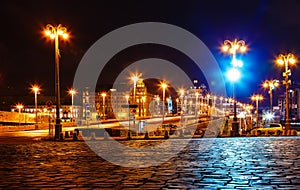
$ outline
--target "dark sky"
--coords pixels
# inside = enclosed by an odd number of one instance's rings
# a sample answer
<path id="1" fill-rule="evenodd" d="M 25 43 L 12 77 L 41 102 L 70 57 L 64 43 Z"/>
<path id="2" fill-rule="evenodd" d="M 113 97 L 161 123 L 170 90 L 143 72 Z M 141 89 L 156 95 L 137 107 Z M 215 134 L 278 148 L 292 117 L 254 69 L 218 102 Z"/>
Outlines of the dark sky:
<path id="1" fill-rule="evenodd" d="M 274 57 L 280 53 L 292 52 L 300 57 L 300 1 L 295 0 L 283 1 L 276 0 L 226 1 L 215 0 L 203 1 L 169 1 L 165 0 L 159 1 L 57 1 L 9 1 L 0 1 L 1 36 L 0 41 L 0 95 L 26 95 L 30 93 L 28 89 L 31 84 L 36 82 L 42 86 L 44 95 L 54 95 L 54 47 L 52 43 L 44 38 L 41 31 L 45 25 L 49 23 L 54 25 L 60 23 L 68 28 L 71 33 L 71 40 L 67 43 L 60 43 L 61 55 L 61 77 L 62 93 L 71 87 L 76 69 L 83 55 L 96 40 L 113 30 L 126 25 L 141 22 L 162 22 L 176 25 L 193 33 L 205 43 L 216 58 L 222 69 L 229 65 L 230 58 L 219 52 L 219 46 L 224 40 L 237 38 L 245 40 L 250 50 L 244 57 L 243 79 L 236 86 L 238 99 L 248 101 L 250 96 L 254 93 L 262 93 L 267 97 L 267 91 L 261 88 L 261 84 L 264 80 L 273 78 L 282 79 L 283 68 L 278 67 L 273 63 Z M 129 50 L 131 61 L 154 56 L 166 59 L 174 59 L 176 52 L 162 48 L 163 53 L 148 50 L 152 48 L 143 47 Z M 299 82 L 300 69 L 292 68 L 293 81 Z M 116 62 L 128 64 L 128 60 L 121 56 L 127 53 L 123 51 Z M 190 73 L 191 78 L 197 78 L 201 73 L 195 71 Z M 183 56 L 178 55 L 179 60 Z"/>

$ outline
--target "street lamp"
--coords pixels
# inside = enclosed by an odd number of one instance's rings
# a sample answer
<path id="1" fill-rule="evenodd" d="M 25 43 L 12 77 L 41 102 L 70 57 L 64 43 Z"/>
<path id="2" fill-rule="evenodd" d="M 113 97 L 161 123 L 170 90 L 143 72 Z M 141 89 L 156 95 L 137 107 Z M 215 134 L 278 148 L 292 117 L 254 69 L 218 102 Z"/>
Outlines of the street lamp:
<path id="1" fill-rule="evenodd" d="M 60 86 L 59 67 L 59 59 L 60 55 L 59 48 L 59 37 L 62 37 L 63 39 L 67 39 L 69 36 L 67 32 L 67 28 L 63 27 L 60 23 L 58 26 L 53 26 L 49 24 L 47 24 L 45 29 L 44 31 L 46 36 L 50 37 L 50 39 L 55 40 L 55 83 L 56 103 L 56 117 L 55 130 L 55 134 L 54 139 L 58 139 L 59 137 L 59 135 L 62 131 L 62 127 L 60 117 Z"/>
<path id="2" fill-rule="evenodd" d="M 165 109 L 165 91 L 168 86 L 167 85 L 164 81 L 163 83 L 162 81 L 161 86 L 163 90 L 163 102 L 162 107 L 163 105 L 162 110 L 163 116 L 162 121 L 162 125 L 164 123 Z"/>
<path id="3" fill-rule="evenodd" d="M 289 115 L 289 87 L 291 83 L 290 79 L 289 81 L 289 76 L 291 75 L 291 71 L 288 66 L 290 65 L 294 65 L 297 61 L 294 55 L 295 54 L 290 53 L 286 55 L 281 54 L 278 56 L 276 61 L 277 63 L 278 64 L 285 67 L 285 72 L 283 72 L 283 77 L 285 77 L 285 79 L 283 82 L 283 83 L 286 87 L 286 92 L 285 109 L 286 116 L 285 120 L 286 124 L 286 130 L 290 130 Z"/>
<path id="4" fill-rule="evenodd" d="M 224 42 L 222 47 L 222 51 L 226 53 L 228 53 L 232 55 L 232 59 L 231 63 L 232 67 L 230 71 L 227 73 L 229 78 L 233 83 L 239 79 L 240 77 L 240 73 L 238 69 L 238 68 L 243 66 L 243 65 L 242 61 L 236 59 L 236 54 L 237 52 L 244 53 L 247 51 L 247 47 L 245 43 L 245 41 L 235 39 L 234 41 L 226 40 Z M 236 105 L 236 101 L 234 101 L 234 114 L 232 126 L 233 130 L 233 136 L 237 136 L 238 134 L 238 129 L 237 112 L 236 114 L 237 109 Z M 234 97 L 234 84 L 233 86 L 233 99 Z"/>
<path id="5" fill-rule="evenodd" d="M 17 110 L 18 108 L 19 115 L 18 113 L 19 117 L 19 127 L 20 125 L 21 120 L 20 122 L 21 119 L 20 118 L 21 112 L 21 108 L 22 110 L 24 106 L 22 104 L 18 103 L 16 106 Z"/>
<path id="6" fill-rule="evenodd" d="M 133 98 L 133 103 L 136 103 L 136 89 L 137 81 L 138 81 L 140 77 L 141 76 L 136 74 L 132 76 L 131 79 L 134 83 L 134 87 Z"/>
<path id="7" fill-rule="evenodd" d="M 195 116 L 197 120 L 198 108 L 198 104 L 199 92 L 195 92 L 195 97 L 196 95 L 195 99 L 196 97 L 195 104 Z"/>
<path id="8" fill-rule="evenodd" d="M 258 112 L 258 101 L 259 101 L 263 100 L 263 96 L 258 94 L 251 96 L 251 100 L 256 101 L 256 124 L 258 128 L 259 115 Z"/>
<path id="9" fill-rule="evenodd" d="M 38 129 L 38 124 L 37 109 L 37 95 L 40 89 L 38 85 L 32 85 L 31 89 L 32 91 L 33 93 L 34 91 L 35 97 L 35 128 Z"/>
<path id="10" fill-rule="evenodd" d="M 78 93 L 77 92 L 76 90 L 72 88 L 73 89 L 70 89 L 68 93 L 71 95 L 71 99 L 72 103 L 71 101 L 72 105 L 71 110 L 72 120 L 73 122 L 74 114 L 74 95 Z"/>
<path id="11" fill-rule="evenodd" d="M 107 94 L 106 94 L 104 91 L 101 95 L 103 99 L 103 118 L 105 121 L 105 98 Z"/>
<path id="12" fill-rule="evenodd" d="M 272 92 L 275 88 L 279 86 L 279 80 L 267 80 L 263 83 L 263 87 L 266 88 L 268 88 L 269 91 L 268 92 L 270 95 L 270 112 L 274 111 L 273 110 L 273 108 L 272 99 L 273 99 Z"/>

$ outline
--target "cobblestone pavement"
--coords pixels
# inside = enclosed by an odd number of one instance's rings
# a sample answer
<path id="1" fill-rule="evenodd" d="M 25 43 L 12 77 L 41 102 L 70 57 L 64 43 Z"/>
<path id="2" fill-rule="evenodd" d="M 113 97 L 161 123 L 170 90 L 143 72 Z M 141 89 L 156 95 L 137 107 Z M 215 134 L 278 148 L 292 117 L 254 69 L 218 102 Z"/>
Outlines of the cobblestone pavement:
<path id="1" fill-rule="evenodd" d="M 0 189 L 47 189 L 51 188 L 60 189 L 106 189 L 220 189 L 300 189 L 300 137 L 246 137 L 244 138 L 204 138 L 191 140 L 187 147 L 174 157 L 161 165 L 145 168 L 128 168 L 112 164 L 98 156 L 90 150 L 85 142 L 53 142 L 45 141 L 23 144 L 1 144 L 0 155 Z M 151 146 L 163 140 L 137 141 L 122 141 L 122 143 L 132 146 Z"/>

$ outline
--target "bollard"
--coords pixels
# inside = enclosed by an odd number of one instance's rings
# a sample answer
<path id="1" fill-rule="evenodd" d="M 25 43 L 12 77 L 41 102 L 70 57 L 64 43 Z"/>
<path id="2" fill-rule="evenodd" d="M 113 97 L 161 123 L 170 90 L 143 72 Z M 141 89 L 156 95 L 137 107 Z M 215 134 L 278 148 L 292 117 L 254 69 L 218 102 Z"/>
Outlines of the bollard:
<path id="1" fill-rule="evenodd" d="M 169 133 L 166 129 L 164 137 L 166 139 L 170 138 L 169 137 Z"/>
<path id="2" fill-rule="evenodd" d="M 290 136 L 291 136 L 291 130 L 287 130 L 287 134 L 285 135 Z"/>
<path id="3" fill-rule="evenodd" d="M 149 135 L 148 130 L 145 134 L 144 139 L 149 139 Z"/>
<path id="4" fill-rule="evenodd" d="M 104 134 L 104 140 L 109 140 L 109 135 L 107 131 L 105 131 Z"/>
<path id="5" fill-rule="evenodd" d="M 59 140 L 64 140 L 64 137 L 62 131 L 59 136 Z"/>
<path id="6" fill-rule="evenodd" d="M 267 130 L 266 129 L 264 137 L 265 136 L 269 136 L 269 131 Z"/>
<path id="7" fill-rule="evenodd" d="M 182 129 L 180 129 L 179 133 L 179 137 L 182 138 L 184 138 L 184 130 Z"/>
<path id="8" fill-rule="evenodd" d="M 65 131 L 65 138 L 70 138 L 69 133 L 69 131 Z"/>
<path id="9" fill-rule="evenodd" d="M 72 137 L 73 137 L 73 140 L 76 141 L 78 140 L 78 136 L 76 132 L 75 132 Z"/>
<path id="10" fill-rule="evenodd" d="M 132 139 L 132 136 L 131 131 L 128 131 L 127 139 L 130 140 Z"/>
<path id="11" fill-rule="evenodd" d="M 292 136 L 297 136 L 297 131 L 296 130 L 292 130 L 291 133 Z"/>
<path id="12" fill-rule="evenodd" d="M 286 136 L 287 132 L 286 130 L 283 130 L 281 136 Z"/>
<path id="13" fill-rule="evenodd" d="M 95 132 L 91 132 L 90 134 L 91 138 L 91 140 L 96 140 L 96 136 Z"/>
<path id="14" fill-rule="evenodd" d="M 255 135 L 256 130 L 251 130 L 251 136 L 256 136 L 256 133 Z"/>

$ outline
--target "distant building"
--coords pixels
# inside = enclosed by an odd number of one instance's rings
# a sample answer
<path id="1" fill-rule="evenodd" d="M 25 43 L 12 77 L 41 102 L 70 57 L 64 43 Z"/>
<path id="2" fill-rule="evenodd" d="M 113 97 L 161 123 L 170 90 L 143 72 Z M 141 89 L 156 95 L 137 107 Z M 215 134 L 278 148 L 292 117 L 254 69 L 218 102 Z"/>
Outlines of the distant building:
<path id="1" fill-rule="evenodd" d="M 292 120 L 300 120 L 300 96 L 299 98 L 300 92 L 300 84 L 294 84 L 290 86 L 289 95 L 289 119 Z M 285 93 L 278 97 L 278 106 L 281 120 L 285 120 L 285 98 L 286 100 Z"/>

